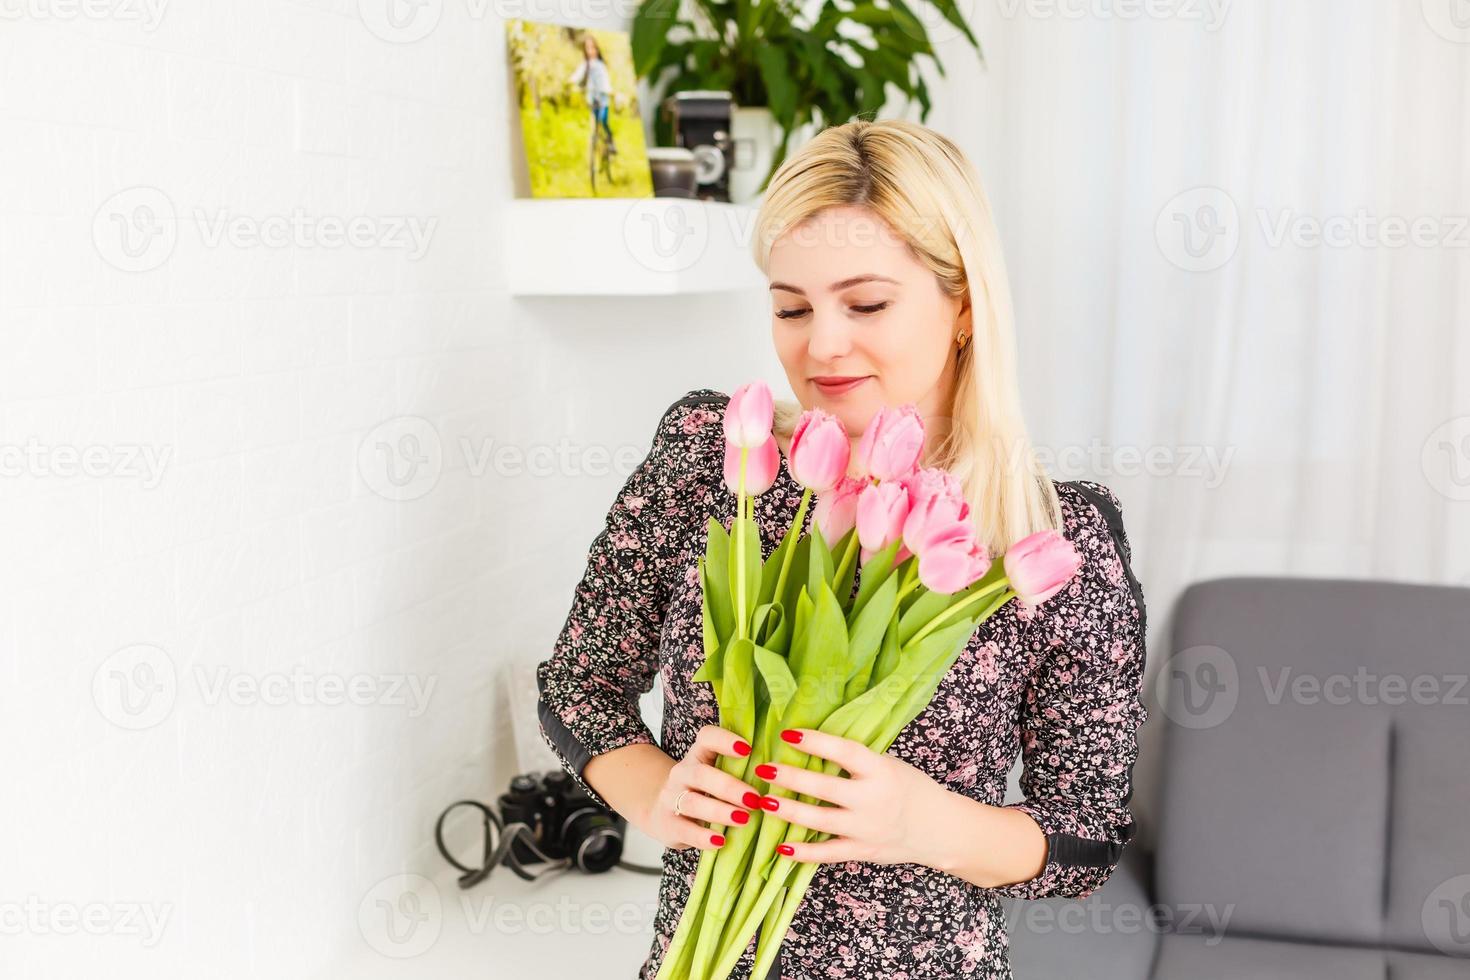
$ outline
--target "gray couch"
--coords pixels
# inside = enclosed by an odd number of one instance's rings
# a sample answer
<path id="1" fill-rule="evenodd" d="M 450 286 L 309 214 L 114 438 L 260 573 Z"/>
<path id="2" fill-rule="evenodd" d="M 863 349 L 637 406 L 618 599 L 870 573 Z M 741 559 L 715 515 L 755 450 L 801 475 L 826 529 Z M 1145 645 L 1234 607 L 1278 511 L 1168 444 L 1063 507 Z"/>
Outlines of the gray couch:
<path id="1" fill-rule="evenodd" d="M 1161 682 L 1168 685 L 1165 707 L 1152 702 L 1148 726 L 1163 726 L 1145 745 L 1162 745 L 1154 853 L 1146 854 L 1134 843 L 1107 884 L 1083 900 L 1007 901 L 1016 980 L 1265 980 L 1441 980 L 1470 978 L 1470 658 L 1470 589 L 1354 580 L 1241 577 L 1201 582 L 1186 589 L 1175 608 Z"/>

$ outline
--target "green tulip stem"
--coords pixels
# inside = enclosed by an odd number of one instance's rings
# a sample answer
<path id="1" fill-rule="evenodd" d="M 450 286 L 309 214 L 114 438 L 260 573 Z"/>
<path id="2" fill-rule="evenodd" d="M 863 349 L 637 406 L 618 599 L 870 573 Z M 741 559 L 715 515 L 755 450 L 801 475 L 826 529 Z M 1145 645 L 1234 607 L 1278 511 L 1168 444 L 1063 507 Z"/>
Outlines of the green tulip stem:
<path id="1" fill-rule="evenodd" d="M 737 516 L 734 529 L 736 533 L 736 563 L 738 572 L 736 585 L 737 597 L 735 638 L 747 638 L 746 598 L 745 591 L 746 576 L 745 535 L 740 528 L 740 522 L 744 519 L 747 504 L 745 491 L 746 483 L 746 468 L 749 449 L 742 446 L 741 453 L 737 495 Z"/>
<path id="2" fill-rule="evenodd" d="M 788 537 L 795 541 L 801 530 L 806 512 L 812 493 L 811 488 L 806 488 L 803 493 L 791 528 L 788 532 Z M 784 591 L 789 569 L 796 550 L 794 547 L 788 547 L 783 557 L 782 563 L 774 593 L 778 601 L 785 595 Z M 842 578 L 839 572 L 838 581 Z"/>
<path id="3" fill-rule="evenodd" d="M 858 552 L 858 545 L 859 539 L 855 529 L 854 529 L 835 575 L 834 581 L 839 582 L 844 581 L 845 575 L 855 556 Z"/>
<path id="4" fill-rule="evenodd" d="M 904 647 L 910 647 L 923 640 L 925 636 L 968 607 L 974 605 L 983 598 L 999 589 L 1003 589 L 1009 584 L 1007 579 L 1003 577 L 990 585 L 983 588 L 943 611 L 918 631 Z M 986 609 L 985 613 L 978 618 L 982 621 L 1007 601 L 1017 595 L 1014 591 L 1006 589 L 1000 597 Z"/>

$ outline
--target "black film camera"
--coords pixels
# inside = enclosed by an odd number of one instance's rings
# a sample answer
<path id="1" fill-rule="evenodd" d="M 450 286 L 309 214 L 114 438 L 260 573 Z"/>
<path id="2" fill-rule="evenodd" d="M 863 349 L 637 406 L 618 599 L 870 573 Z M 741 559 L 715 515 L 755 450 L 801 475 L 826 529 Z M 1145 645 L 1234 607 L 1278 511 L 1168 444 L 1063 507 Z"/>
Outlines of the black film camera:
<path id="1" fill-rule="evenodd" d="M 464 890 L 484 880 L 502 862 L 521 878 L 531 882 L 551 871 L 575 868 L 587 873 L 602 873 L 616 866 L 647 874 L 662 874 L 661 869 L 642 866 L 622 860 L 627 820 L 595 802 L 564 770 L 553 770 L 543 773 L 525 773 L 514 776 L 507 791 L 498 796 L 495 811 L 474 800 L 462 800 L 447 807 L 436 823 L 435 838 L 439 851 L 450 864 L 464 873 L 457 881 Z M 462 805 L 479 810 L 484 818 L 484 851 L 479 867 L 462 864 L 451 855 L 442 836 L 448 815 Z M 532 872 L 527 866 L 543 866 Z"/>

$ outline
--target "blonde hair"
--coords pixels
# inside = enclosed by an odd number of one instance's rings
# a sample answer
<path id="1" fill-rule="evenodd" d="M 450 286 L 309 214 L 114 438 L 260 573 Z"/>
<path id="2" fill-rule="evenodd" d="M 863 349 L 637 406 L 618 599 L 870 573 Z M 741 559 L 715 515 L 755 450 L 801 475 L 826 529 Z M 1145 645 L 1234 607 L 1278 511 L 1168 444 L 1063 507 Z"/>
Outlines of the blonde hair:
<path id="1" fill-rule="evenodd" d="M 785 160 L 772 177 L 756 218 L 753 250 L 757 266 L 769 276 L 769 249 L 784 234 L 830 206 L 858 206 L 870 209 L 909 245 L 916 258 L 932 271 L 948 296 L 971 300 L 973 339 L 954 353 L 957 361 L 948 432 L 929 449 L 923 464 L 948 469 L 962 486 L 976 524 L 978 538 L 995 557 L 1029 533 L 1061 527 L 1060 505 L 1053 482 L 1039 462 L 1026 431 L 1021 408 L 1011 298 L 998 233 L 979 176 L 955 143 L 929 127 L 901 119 L 869 120 L 858 118 L 822 131 Z M 788 438 L 803 407 L 785 398 L 776 403 L 775 430 Z M 971 285 L 982 297 L 976 304 Z"/>

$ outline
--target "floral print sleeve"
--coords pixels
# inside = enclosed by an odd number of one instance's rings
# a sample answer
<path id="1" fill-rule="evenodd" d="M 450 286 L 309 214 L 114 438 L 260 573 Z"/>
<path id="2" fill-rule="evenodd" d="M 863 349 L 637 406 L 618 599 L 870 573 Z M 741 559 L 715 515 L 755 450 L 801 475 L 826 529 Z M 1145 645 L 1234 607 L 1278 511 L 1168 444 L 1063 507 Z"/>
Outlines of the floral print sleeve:
<path id="1" fill-rule="evenodd" d="M 1012 898 L 1086 897 L 1108 879 L 1136 831 L 1129 808 L 1134 764 L 1138 755 L 1136 732 L 1149 715 L 1141 697 L 1145 655 L 1145 610 L 1140 583 L 1133 577 L 1119 499 L 1108 487 L 1092 481 L 1071 481 L 1081 496 L 1060 495 L 1064 509 L 1082 511 L 1067 521 L 1068 535 L 1084 560 L 1078 574 L 1061 593 L 1039 606 L 1028 632 L 1034 657 L 1020 706 L 1024 801 L 1007 805 L 1031 815 L 1046 836 L 1049 851 L 1044 868 L 1034 879 L 986 890 Z"/>
<path id="2" fill-rule="evenodd" d="M 538 711 L 542 735 L 563 766 L 598 805 L 612 808 L 582 777 L 590 758 L 634 743 L 658 744 L 640 714 L 639 697 L 651 689 L 659 670 L 660 636 L 669 599 L 669 566 L 681 551 L 679 538 L 691 527 L 690 493 L 701 469 L 690 464 L 691 412 L 698 411 L 699 401 L 685 396 L 663 413 L 647 456 L 628 477 L 610 507 L 604 526 L 590 545 L 584 574 L 574 591 L 570 611 L 548 659 L 537 665 Z"/>

